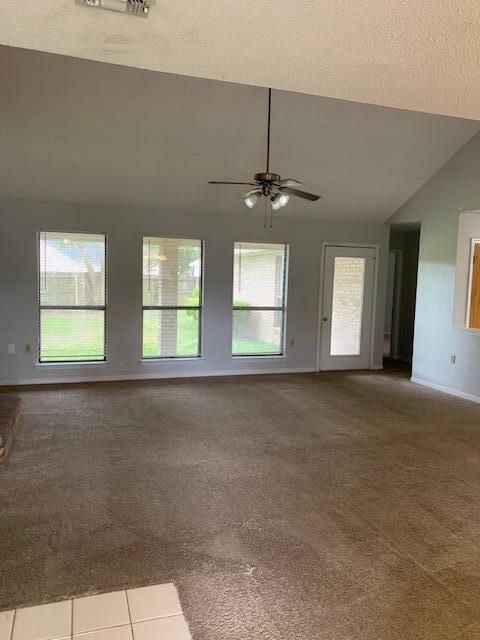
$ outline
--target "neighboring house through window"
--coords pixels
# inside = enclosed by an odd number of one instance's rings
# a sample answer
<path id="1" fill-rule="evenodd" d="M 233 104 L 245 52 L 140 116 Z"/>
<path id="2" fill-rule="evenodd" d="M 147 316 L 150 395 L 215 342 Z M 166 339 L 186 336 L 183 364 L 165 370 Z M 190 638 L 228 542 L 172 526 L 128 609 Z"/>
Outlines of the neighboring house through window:
<path id="1" fill-rule="evenodd" d="M 245 355 L 282 355 L 284 351 L 284 334 L 286 302 L 287 244 L 249 243 L 236 242 L 234 246 L 233 309 L 232 352 L 234 356 Z"/>
<path id="2" fill-rule="evenodd" d="M 80 362 L 105 360 L 106 349 L 105 345 L 106 279 L 106 241 L 104 235 L 96 234 L 49 232 L 41 232 L 39 240 L 39 291 L 40 313 L 40 338 L 39 343 L 40 362 Z"/>

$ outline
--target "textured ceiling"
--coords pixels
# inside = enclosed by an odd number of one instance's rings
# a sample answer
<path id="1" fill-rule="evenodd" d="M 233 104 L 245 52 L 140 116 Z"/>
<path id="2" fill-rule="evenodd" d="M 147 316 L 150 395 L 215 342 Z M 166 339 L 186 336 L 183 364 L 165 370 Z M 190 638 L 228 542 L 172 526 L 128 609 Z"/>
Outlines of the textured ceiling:
<path id="1" fill-rule="evenodd" d="M 0 46 L 0 149 L 0 196 L 138 206 L 167 207 L 174 210 L 249 214 L 240 197 L 246 188 L 207 185 L 208 179 L 248 180 L 265 166 L 265 145 L 267 94 L 266 89 L 129 68 Z M 272 109 L 272 169 L 287 177 L 303 179 L 307 187 L 324 195 L 318 203 L 307 203 L 293 199 L 281 215 L 314 217 L 332 220 L 385 221 L 480 128 L 479 122 L 386 108 L 274 90 Z"/>
<path id="2" fill-rule="evenodd" d="M 302 92 L 311 94 L 435 113 L 480 119 L 480 3 L 476 0 L 285 0 L 159 0 L 147 20 L 79 6 L 72 0 L 1 0 L 0 43 L 160 71 Z"/>

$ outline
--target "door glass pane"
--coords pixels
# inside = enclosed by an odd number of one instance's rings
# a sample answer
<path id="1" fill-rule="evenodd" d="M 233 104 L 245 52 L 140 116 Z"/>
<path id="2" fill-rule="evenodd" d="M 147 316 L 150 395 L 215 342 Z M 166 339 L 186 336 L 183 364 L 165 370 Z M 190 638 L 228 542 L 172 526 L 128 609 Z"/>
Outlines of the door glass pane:
<path id="1" fill-rule="evenodd" d="M 361 257 L 335 257 L 332 309 L 331 336 L 330 356 L 341 356 L 360 355 L 363 305 L 365 269 L 365 259 Z"/>
<path id="2" fill-rule="evenodd" d="M 200 356 L 199 343 L 199 309 L 162 309 L 160 310 L 144 310 L 143 317 L 143 357 L 196 357 Z"/>
<path id="3" fill-rule="evenodd" d="M 244 309 L 235 309 L 233 312 L 233 322 L 232 351 L 233 355 L 282 355 L 283 310 L 253 310 L 246 308 Z"/>
<path id="4" fill-rule="evenodd" d="M 50 310 L 42 309 L 40 317 L 40 361 L 45 362 L 82 361 L 105 360 L 105 310 L 87 310 L 83 309 L 63 310 Z"/>

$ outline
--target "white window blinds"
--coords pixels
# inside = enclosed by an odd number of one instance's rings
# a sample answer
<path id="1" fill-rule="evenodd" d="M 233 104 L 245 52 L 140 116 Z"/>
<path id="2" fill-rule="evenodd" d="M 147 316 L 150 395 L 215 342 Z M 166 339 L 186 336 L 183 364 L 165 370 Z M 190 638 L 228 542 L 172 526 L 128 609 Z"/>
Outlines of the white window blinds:
<path id="1" fill-rule="evenodd" d="M 98 234 L 40 232 L 39 261 L 40 335 L 40 362 L 54 362 L 100 360 L 105 360 L 105 331 L 106 285 L 105 269 L 106 247 L 105 236 Z"/>

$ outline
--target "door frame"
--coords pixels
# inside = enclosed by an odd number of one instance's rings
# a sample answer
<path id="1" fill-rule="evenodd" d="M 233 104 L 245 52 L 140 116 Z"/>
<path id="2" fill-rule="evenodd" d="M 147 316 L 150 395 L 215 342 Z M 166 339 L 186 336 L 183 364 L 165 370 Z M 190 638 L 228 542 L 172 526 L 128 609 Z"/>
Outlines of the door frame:
<path id="1" fill-rule="evenodd" d="M 322 371 L 320 366 L 323 324 L 322 320 L 324 303 L 323 297 L 324 289 L 324 280 L 326 256 L 326 251 L 327 247 L 370 249 L 374 249 L 374 267 L 371 320 L 371 330 L 369 356 L 369 370 L 383 368 L 374 365 L 374 352 L 375 344 L 378 289 L 378 273 L 379 253 L 380 245 L 376 243 L 360 243 L 323 241 L 321 247 L 320 275 L 319 286 L 319 298 L 317 322 L 317 344 L 316 371 Z"/>

